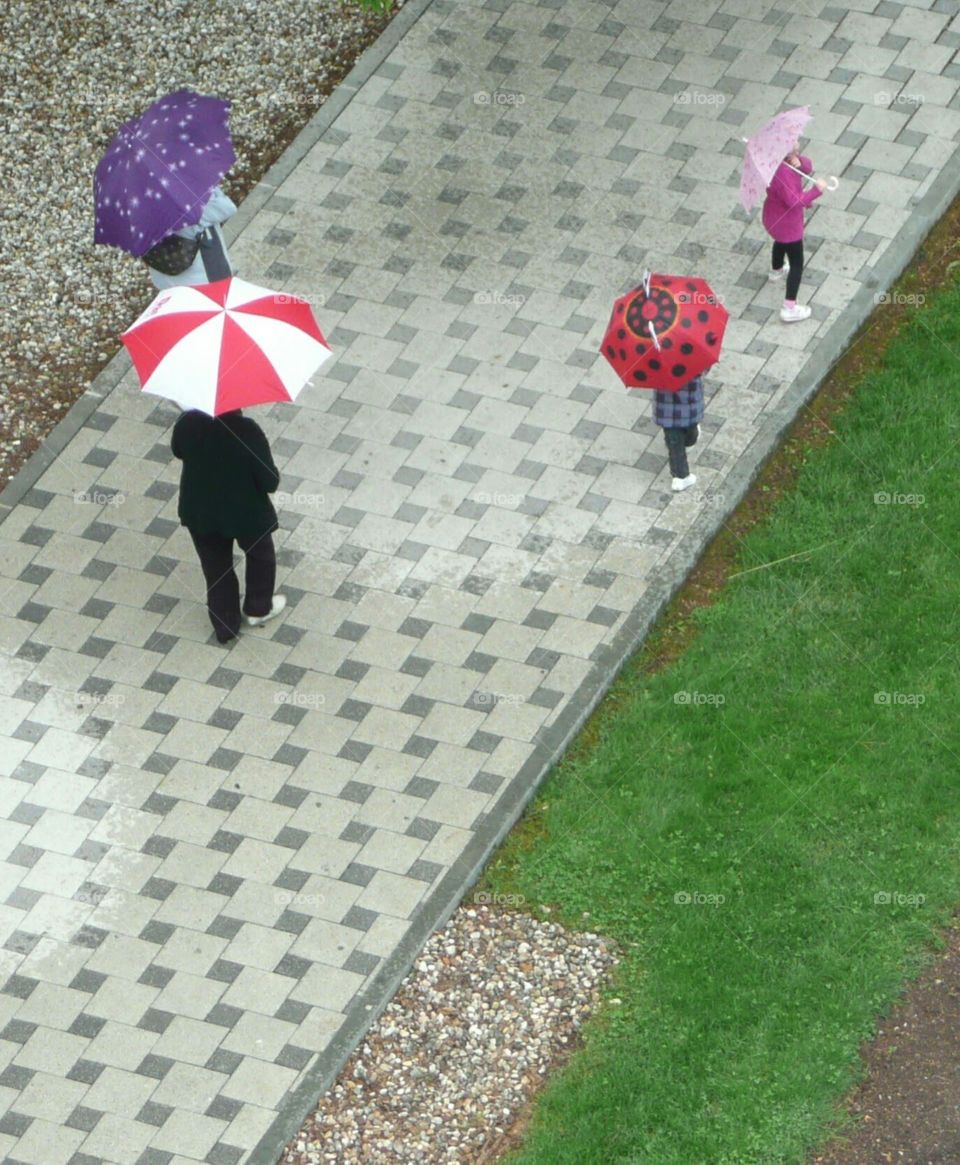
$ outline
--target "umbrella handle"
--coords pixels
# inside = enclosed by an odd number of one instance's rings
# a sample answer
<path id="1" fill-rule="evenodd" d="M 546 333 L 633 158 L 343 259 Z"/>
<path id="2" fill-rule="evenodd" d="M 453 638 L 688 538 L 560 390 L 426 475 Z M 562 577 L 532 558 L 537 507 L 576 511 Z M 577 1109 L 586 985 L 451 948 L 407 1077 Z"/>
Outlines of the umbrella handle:
<path id="1" fill-rule="evenodd" d="M 839 188 L 839 179 L 835 176 L 830 175 L 826 180 L 826 189 L 832 192 Z M 815 172 L 807 173 L 796 167 L 790 166 L 788 163 L 788 168 L 801 175 L 801 177 L 810 180 L 814 180 L 816 176 Z"/>

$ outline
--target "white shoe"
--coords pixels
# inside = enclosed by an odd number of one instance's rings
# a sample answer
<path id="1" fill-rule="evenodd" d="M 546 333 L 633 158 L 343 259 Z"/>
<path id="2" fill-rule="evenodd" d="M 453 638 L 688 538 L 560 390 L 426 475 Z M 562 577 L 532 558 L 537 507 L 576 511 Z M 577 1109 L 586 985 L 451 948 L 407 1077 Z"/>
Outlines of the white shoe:
<path id="1" fill-rule="evenodd" d="M 684 478 L 673 477 L 672 482 L 672 490 L 675 492 L 681 492 L 689 488 L 695 484 L 697 480 L 696 475 L 690 474 Z"/>
<path id="2" fill-rule="evenodd" d="M 769 281 L 774 282 L 781 280 L 784 276 L 785 272 L 789 270 L 788 266 L 785 264 L 783 268 L 779 269 L 771 269 L 771 270 L 768 276 Z"/>
<path id="3" fill-rule="evenodd" d="M 783 306 L 780 313 L 781 321 L 785 323 L 798 322 L 808 319 L 811 315 L 811 309 L 809 306 L 795 305 L 792 307 Z"/>
<path id="4" fill-rule="evenodd" d="M 266 614 L 262 616 L 254 616 L 244 615 L 245 621 L 249 626 L 258 626 L 263 624 L 282 612 L 286 605 L 287 600 L 285 594 L 275 594 L 273 598 L 271 610 Z"/>

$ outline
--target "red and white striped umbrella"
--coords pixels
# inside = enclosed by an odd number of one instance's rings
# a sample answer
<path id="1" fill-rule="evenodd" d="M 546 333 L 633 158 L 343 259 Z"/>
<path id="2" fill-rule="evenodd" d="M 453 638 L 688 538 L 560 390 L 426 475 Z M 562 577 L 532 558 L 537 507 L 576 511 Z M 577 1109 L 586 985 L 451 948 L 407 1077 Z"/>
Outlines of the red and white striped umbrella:
<path id="1" fill-rule="evenodd" d="M 333 354 L 315 319 L 309 303 L 299 296 L 267 290 L 233 277 L 213 283 L 173 288 L 162 292 L 121 337 L 138 372 L 143 390 L 172 400 L 185 409 L 199 409 L 213 416 L 243 407 L 279 401 L 292 401 L 317 369 Z"/>

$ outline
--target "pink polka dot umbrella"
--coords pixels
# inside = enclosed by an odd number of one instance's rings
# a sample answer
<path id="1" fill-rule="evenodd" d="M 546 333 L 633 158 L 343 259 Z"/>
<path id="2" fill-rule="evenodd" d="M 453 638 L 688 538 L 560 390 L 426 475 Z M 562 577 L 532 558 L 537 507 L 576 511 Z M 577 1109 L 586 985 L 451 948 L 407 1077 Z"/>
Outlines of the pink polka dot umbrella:
<path id="1" fill-rule="evenodd" d="M 794 146 L 811 117 L 808 107 L 800 107 L 777 114 L 757 133 L 746 140 L 746 149 L 740 189 L 740 200 L 745 210 L 750 211 L 764 196 L 765 192 L 781 162 Z"/>

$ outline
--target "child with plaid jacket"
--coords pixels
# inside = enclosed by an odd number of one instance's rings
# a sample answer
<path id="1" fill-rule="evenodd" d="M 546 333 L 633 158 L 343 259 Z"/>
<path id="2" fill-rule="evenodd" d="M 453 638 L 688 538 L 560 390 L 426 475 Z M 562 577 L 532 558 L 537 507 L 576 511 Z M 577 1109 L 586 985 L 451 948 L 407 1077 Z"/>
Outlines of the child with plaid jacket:
<path id="1" fill-rule="evenodd" d="M 699 424 L 704 414 L 704 399 L 702 378 L 698 376 L 676 391 L 656 390 L 654 394 L 653 421 L 663 428 L 672 476 L 672 488 L 676 493 L 687 489 L 696 483 L 696 476 L 690 472 L 686 450 L 696 444 L 699 436 Z"/>

